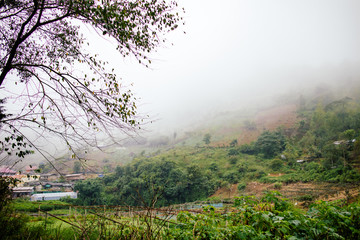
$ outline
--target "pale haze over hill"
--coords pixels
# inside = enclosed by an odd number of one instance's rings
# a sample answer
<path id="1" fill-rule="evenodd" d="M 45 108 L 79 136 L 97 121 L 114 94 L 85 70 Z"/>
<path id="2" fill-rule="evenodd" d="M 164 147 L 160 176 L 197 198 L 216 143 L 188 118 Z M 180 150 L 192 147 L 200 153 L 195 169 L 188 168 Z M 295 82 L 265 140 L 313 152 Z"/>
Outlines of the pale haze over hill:
<path id="1" fill-rule="evenodd" d="M 332 81 L 345 82 L 359 82 L 360 48 L 360 2 L 348 0 L 295 1 L 277 0 L 272 1 L 234 0 L 220 1 L 204 0 L 195 1 L 183 0 L 178 3 L 184 7 L 186 25 L 180 28 L 187 33 L 185 35 L 179 31 L 169 37 L 174 45 L 161 49 L 153 56 L 154 60 L 150 70 L 136 64 L 136 60 L 116 60 L 121 63 L 120 73 L 125 81 L 134 83 L 133 89 L 141 99 L 141 109 L 158 121 L 151 125 L 162 130 L 171 130 L 205 118 L 209 112 L 218 112 L 243 108 L 256 103 L 270 102 L 277 93 L 285 94 L 289 90 L 298 95 L 306 93 L 307 86 L 322 83 L 330 85 Z"/>
<path id="2" fill-rule="evenodd" d="M 306 95 L 313 87 L 322 84 L 327 87 L 345 86 L 360 82 L 360 2 L 356 0 L 290 0 L 227 0 L 223 1 L 207 0 L 178 0 L 179 6 L 185 8 L 184 17 L 186 24 L 167 37 L 174 45 L 168 44 L 159 49 L 152 57 L 150 68 L 140 65 L 135 58 L 123 58 L 115 52 L 115 45 L 101 37 L 91 36 L 95 42 L 91 47 L 114 66 L 126 85 L 134 84 L 130 87 L 140 100 L 138 104 L 140 115 L 148 115 L 156 122 L 143 126 L 151 133 L 169 133 L 197 125 L 212 116 L 229 111 L 234 111 L 267 105 L 280 100 L 286 103 L 287 99 L 275 96 L 288 96 L 291 102 L 302 94 Z"/>

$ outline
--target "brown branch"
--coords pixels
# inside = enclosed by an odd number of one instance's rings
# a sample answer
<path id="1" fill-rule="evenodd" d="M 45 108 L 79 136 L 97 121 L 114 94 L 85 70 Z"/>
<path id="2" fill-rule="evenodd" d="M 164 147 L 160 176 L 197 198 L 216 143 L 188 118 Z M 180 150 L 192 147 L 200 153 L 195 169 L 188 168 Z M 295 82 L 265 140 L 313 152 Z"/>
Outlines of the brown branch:
<path id="1" fill-rule="evenodd" d="M 22 24 L 20 30 L 18 34 L 15 42 L 11 49 L 6 65 L 4 67 L 2 72 L 0 76 L 0 86 L 2 85 L 5 78 L 8 73 L 12 68 L 12 66 L 11 66 L 16 53 L 19 46 L 26 38 L 24 38 L 25 36 L 22 37 L 24 31 L 26 26 L 32 19 L 35 15 L 38 9 L 38 4 L 37 0 L 34 0 L 34 8 L 32 12 L 25 22 Z M 26 35 L 29 36 L 30 34 Z"/>

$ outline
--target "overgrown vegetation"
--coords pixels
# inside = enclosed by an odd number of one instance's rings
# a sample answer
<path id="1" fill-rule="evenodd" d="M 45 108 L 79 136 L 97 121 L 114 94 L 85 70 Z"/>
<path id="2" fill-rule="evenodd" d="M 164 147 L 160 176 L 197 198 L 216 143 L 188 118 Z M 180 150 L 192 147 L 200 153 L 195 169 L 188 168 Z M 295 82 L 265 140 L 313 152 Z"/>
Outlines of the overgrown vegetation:
<path id="1" fill-rule="evenodd" d="M 360 235 L 359 225 L 360 211 L 360 202 L 347 204 L 343 201 L 331 202 L 320 201 L 313 204 L 306 210 L 299 209 L 291 202 L 283 197 L 277 192 L 269 192 L 260 198 L 252 196 L 243 196 L 235 198 L 232 206 L 226 206 L 222 208 L 216 208 L 210 205 L 204 205 L 201 210 L 196 210 L 175 211 L 174 209 L 136 208 L 114 206 L 106 208 L 100 207 L 82 208 L 73 206 L 69 215 L 57 216 L 44 211 L 41 216 L 33 216 L 22 219 L 22 227 L 18 228 L 15 235 L 2 235 L 3 239 L 146 239 L 359 239 Z"/>
<path id="2" fill-rule="evenodd" d="M 147 203 L 154 192 L 161 193 L 161 200 L 157 201 L 157 206 L 161 206 L 198 200 L 205 199 L 221 187 L 229 188 L 230 185 L 240 183 L 239 192 L 247 181 L 258 181 L 268 183 L 276 183 L 276 188 L 281 189 L 282 184 L 301 182 L 359 183 L 360 179 L 359 171 L 352 167 L 354 163 L 359 162 L 360 142 L 360 103 L 346 98 L 324 105 L 318 104 L 314 110 L 303 108 L 299 113 L 299 121 L 297 126 L 287 129 L 280 127 L 274 131 L 265 131 L 252 143 L 238 146 L 237 141 L 232 140 L 228 146 L 213 147 L 206 141 L 205 145 L 185 146 L 180 146 L 166 151 L 149 154 L 140 154 L 130 164 L 116 168 L 115 173 L 107 175 L 102 179 L 90 180 L 80 183 L 75 188 L 80 191 L 78 204 L 90 205 L 95 204 L 102 204 L 115 205 L 120 204 L 139 205 L 138 196 L 142 196 Z M 283 173 L 273 178 L 271 173 Z M 206 134 L 204 138 L 211 136 Z"/>
<path id="3" fill-rule="evenodd" d="M 310 182 L 358 185 L 360 176 L 357 166 L 360 161 L 360 103 L 347 98 L 324 105 L 318 104 L 314 107 L 304 107 L 298 112 L 299 118 L 297 125 L 290 128 L 280 127 L 272 131 L 268 130 L 262 132 L 256 140 L 248 144 L 240 145 L 236 139 L 232 139 L 228 145 L 216 145 L 216 136 L 207 134 L 209 142 L 197 136 L 198 142 L 191 145 L 179 143 L 174 147 L 148 153 L 144 151 L 136 156 L 131 163 L 117 167 L 113 173 L 107 174 L 102 178 L 90 179 L 76 183 L 75 190 L 79 192 L 78 199 L 64 199 L 67 204 L 49 203 L 40 205 L 23 201 L 16 201 L 12 208 L 8 207 L 3 218 L 18 221 L 12 224 L 22 231 L 27 228 L 30 238 L 56 239 L 62 236 L 91 239 L 101 235 L 108 239 L 150 238 L 163 239 L 300 239 L 304 238 L 319 239 L 359 239 L 359 227 L 356 221 L 359 217 L 359 202 L 347 205 L 354 197 L 347 193 L 346 202 L 315 202 L 317 195 L 306 191 L 291 200 L 306 202 L 307 211 L 297 209 L 293 203 L 283 198 L 277 193 L 269 193 L 260 198 L 245 196 L 235 199 L 235 206 L 217 210 L 210 206 L 205 207 L 203 213 L 187 211 L 182 213 L 170 213 L 177 216 L 177 220 L 168 221 L 167 216 L 154 214 L 154 208 L 207 199 L 220 188 L 244 194 L 251 182 L 265 183 L 280 191 L 287 188 L 287 184 L 299 182 Z M 83 210 L 74 212 L 83 217 L 77 218 L 78 227 L 62 228 L 56 220 L 38 219 L 41 224 L 25 224 L 27 218 L 13 218 L 20 212 L 36 213 L 40 211 L 71 216 L 67 212 L 71 205 Z M 97 212 L 85 210 L 89 206 L 109 209 L 113 206 L 140 206 L 142 215 L 118 219 L 105 209 L 101 218 Z M 210 199 L 221 200 L 214 196 Z"/>

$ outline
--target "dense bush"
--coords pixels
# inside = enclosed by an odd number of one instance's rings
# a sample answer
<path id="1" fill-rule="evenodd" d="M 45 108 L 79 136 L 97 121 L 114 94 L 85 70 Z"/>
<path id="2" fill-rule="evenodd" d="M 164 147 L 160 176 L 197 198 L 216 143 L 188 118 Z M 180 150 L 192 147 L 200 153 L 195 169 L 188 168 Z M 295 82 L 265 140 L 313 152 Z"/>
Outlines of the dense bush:
<path id="1" fill-rule="evenodd" d="M 17 199 L 13 201 L 13 205 L 14 209 L 18 212 L 38 212 L 40 207 L 41 210 L 47 211 L 59 209 L 68 209 L 70 205 L 61 201 L 55 200 L 46 201 L 34 202 L 22 199 Z"/>
<path id="2" fill-rule="evenodd" d="M 332 203 L 322 202 L 312 205 L 308 212 L 305 213 L 295 207 L 285 199 L 275 192 L 267 194 L 260 199 L 250 196 L 246 196 L 235 199 L 235 206 L 239 210 L 226 215 L 217 214 L 214 209 L 204 209 L 203 214 L 192 214 L 185 212 L 178 214 L 177 219 L 181 224 L 165 230 L 165 239 L 191 239 L 195 238 L 204 239 L 359 239 L 360 235 L 358 218 L 360 217 L 360 205 L 357 203 L 344 207 Z"/>
<path id="3" fill-rule="evenodd" d="M 182 167 L 172 161 L 164 159 L 157 160 L 149 159 L 143 159 L 122 167 L 117 167 L 114 175 L 109 178 L 89 180 L 83 181 L 76 184 L 75 189 L 79 191 L 79 197 L 78 202 L 83 205 L 106 204 L 114 205 L 123 204 L 144 206 L 150 204 L 153 199 L 157 198 L 156 206 L 160 206 L 193 201 L 206 198 L 215 190 L 217 180 L 211 174 L 211 170 L 205 171 L 195 164 Z M 237 174 L 234 170 L 233 174 L 229 172 L 225 178 L 232 182 L 237 182 Z M 159 196 L 163 197 L 158 200 Z"/>
<path id="4" fill-rule="evenodd" d="M 275 171 L 276 171 L 280 170 L 283 166 L 283 161 L 279 159 L 276 159 L 272 160 L 270 164 L 270 168 Z"/>
<path id="5" fill-rule="evenodd" d="M 238 160 L 238 158 L 233 156 L 229 158 L 229 163 L 233 165 L 237 164 Z"/>
<path id="6" fill-rule="evenodd" d="M 260 135 L 255 143 L 255 147 L 257 152 L 262 153 L 267 158 L 271 158 L 275 156 L 285 150 L 286 142 L 284 135 L 279 131 L 271 132 L 269 131 L 265 131 Z"/>
<path id="7" fill-rule="evenodd" d="M 70 227 L 60 227 L 56 224 L 54 219 L 39 219 L 39 224 L 18 225 L 14 224 L 5 229 L 0 227 L 0 233 L 9 234 L 4 232 L 10 229 L 14 235 L 1 235 L 2 239 L 135 239 L 232 239 L 343 239 L 356 240 L 360 238 L 360 204 L 356 202 L 346 206 L 343 202 L 327 202 L 321 201 L 310 205 L 307 211 L 296 208 L 291 202 L 284 198 L 277 192 L 269 192 L 259 198 L 254 196 L 243 196 L 235 198 L 233 207 L 224 214 L 222 209 L 216 209 L 212 206 L 203 206 L 203 213 L 195 213 L 184 211 L 177 214 L 175 219 L 163 221 L 155 218 L 149 219 L 140 214 L 121 222 L 115 222 L 108 218 L 102 218 L 101 215 L 79 216 L 74 221 L 82 230 Z M 30 219 L 21 217 L 20 221 L 24 223 Z M 302 200 L 313 200 L 308 198 L 304 195 Z M 216 201 L 215 197 L 209 201 Z M 72 221 L 70 217 L 65 221 Z"/>
<path id="8" fill-rule="evenodd" d="M 282 183 L 278 182 L 277 181 L 274 185 L 274 188 L 279 190 L 280 189 L 282 188 Z"/>
<path id="9" fill-rule="evenodd" d="M 242 191 L 246 188 L 247 184 L 245 183 L 239 183 L 237 187 L 238 191 Z"/>
<path id="10" fill-rule="evenodd" d="M 256 148 L 254 143 L 250 144 L 244 144 L 242 145 L 238 148 L 240 153 L 252 155 L 256 153 Z"/>
<path id="11" fill-rule="evenodd" d="M 10 239 L 8 240 L 20 238 L 25 227 L 26 217 L 20 215 L 16 215 L 14 209 L 12 205 L 11 192 L 10 187 L 16 185 L 16 181 L 12 178 L 8 177 L 0 177 L 0 238 L 3 239 Z"/>

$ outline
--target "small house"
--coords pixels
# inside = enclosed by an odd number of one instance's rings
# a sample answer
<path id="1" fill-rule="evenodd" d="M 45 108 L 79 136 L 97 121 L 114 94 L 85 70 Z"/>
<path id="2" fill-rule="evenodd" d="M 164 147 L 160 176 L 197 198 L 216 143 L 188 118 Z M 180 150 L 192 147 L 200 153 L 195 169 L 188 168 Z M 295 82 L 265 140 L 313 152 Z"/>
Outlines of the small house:
<path id="1" fill-rule="evenodd" d="M 0 167 L 0 176 L 12 176 L 16 174 L 16 171 L 14 171 L 9 167 L 5 166 L 1 166 L 3 167 Z"/>
<path id="2" fill-rule="evenodd" d="M 31 196 L 31 195 L 34 191 L 34 187 L 15 187 L 10 190 L 12 190 L 12 194 L 13 198 L 23 197 L 30 196 Z"/>
<path id="3" fill-rule="evenodd" d="M 68 181 L 75 181 L 84 180 L 85 178 L 85 176 L 81 173 L 77 173 L 79 174 L 69 174 L 64 176 L 67 182 Z"/>

